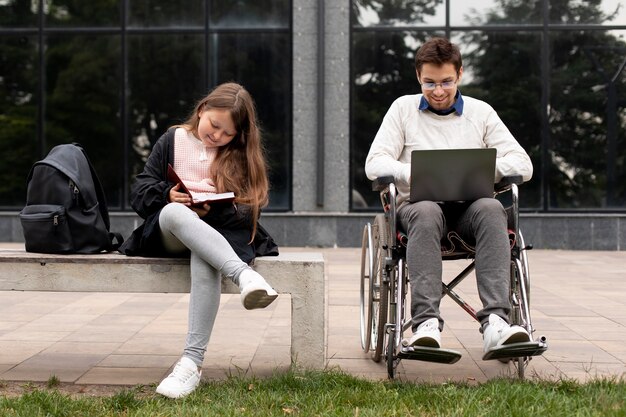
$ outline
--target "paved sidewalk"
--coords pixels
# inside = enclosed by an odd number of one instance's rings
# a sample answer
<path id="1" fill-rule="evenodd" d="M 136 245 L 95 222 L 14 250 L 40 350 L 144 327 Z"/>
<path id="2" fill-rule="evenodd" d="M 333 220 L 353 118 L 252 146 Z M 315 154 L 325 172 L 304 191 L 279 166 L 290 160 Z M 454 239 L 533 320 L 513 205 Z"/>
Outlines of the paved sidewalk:
<path id="1" fill-rule="evenodd" d="M 188 294 L 61 293 L 37 292 L 0 292 L 0 381 L 47 381 L 53 374 L 62 381 L 80 384 L 149 384 L 158 382 L 179 357 L 183 347 L 187 323 Z M 532 361 L 526 375 L 552 379 L 571 378 L 583 381 L 600 376 L 625 376 L 626 369 L 626 252 L 551 251 L 534 249 L 530 254 L 531 282 L 531 309 L 537 334 L 548 337 L 549 351 Z M 290 367 L 290 301 L 285 294 L 265 310 L 247 311 L 241 306 L 238 295 L 223 295 L 216 324 L 204 363 L 203 378 L 217 379 L 236 374 L 264 376 Z M 324 253 L 327 264 L 328 294 L 328 366 L 339 368 L 349 373 L 374 379 L 386 379 L 386 369 L 383 363 L 375 363 L 361 350 L 359 334 L 359 297 L 360 249 L 351 248 L 329 249 L 306 248 Z M 482 361 L 482 340 L 476 323 L 454 303 L 445 297 L 441 307 L 446 323 L 443 335 L 443 347 L 459 350 L 463 356 L 457 364 L 447 365 L 405 360 L 399 364 L 398 379 L 433 382 L 456 381 L 482 382 L 494 377 L 512 374 L 512 368 L 497 361 Z M 470 277 L 457 287 L 463 298 L 475 307 L 479 306 L 474 278 Z M 464 261 L 444 262 L 444 274 L 450 276 L 468 264 Z M 284 248 L 284 252 L 303 248 Z"/>

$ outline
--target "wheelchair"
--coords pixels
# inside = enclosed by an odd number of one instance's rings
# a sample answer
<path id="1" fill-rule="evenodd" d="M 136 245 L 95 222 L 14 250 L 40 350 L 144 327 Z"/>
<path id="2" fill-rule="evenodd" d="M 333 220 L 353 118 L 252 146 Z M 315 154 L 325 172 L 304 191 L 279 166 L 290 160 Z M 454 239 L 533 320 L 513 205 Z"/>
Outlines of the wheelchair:
<path id="1" fill-rule="evenodd" d="M 411 329 L 410 306 L 405 302 L 408 291 L 408 268 L 406 262 L 406 250 L 407 236 L 397 228 L 396 209 L 397 192 L 393 177 L 381 177 L 373 182 L 372 188 L 380 194 L 383 212 L 375 216 L 373 223 L 367 223 L 364 228 L 362 241 L 360 291 L 360 325 L 361 347 L 366 353 L 372 350 L 372 360 L 379 362 L 384 358 L 389 379 L 394 379 L 397 366 L 402 359 L 418 360 L 451 364 L 457 362 L 461 356 L 460 352 L 449 349 L 409 346 L 407 340 L 403 338 L 404 332 Z M 504 363 L 513 362 L 518 377 L 523 380 L 526 368 L 533 356 L 542 355 L 548 348 L 546 337 L 541 336 L 534 340 L 529 304 L 530 279 L 527 252 L 532 249 L 532 245 L 526 245 L 519 227 L 519 208 L 518 185 L 523 182 L 520 176 L 505 178 L 494 187 L 494 197 L 502 201 L 507 213 L 509 234 L 511 246 L 510 279 L 511 283 L 510 300 L 512 308 L 508 322 L 524 327 L 532 337 L 530 342 L 514 343 L 491 349 L 483 355 L 484 360 L 497 359 Z M 466 242 L 456 232 L 450 232 L 442 241 L 442 261 L 466 259 L 471 263 L 449 282 L 442 282 L 442 294 L 448 296 L 477 321 L 476 310 L 461 298 L 454 288 L 475 269 L 475 248 Z"/>

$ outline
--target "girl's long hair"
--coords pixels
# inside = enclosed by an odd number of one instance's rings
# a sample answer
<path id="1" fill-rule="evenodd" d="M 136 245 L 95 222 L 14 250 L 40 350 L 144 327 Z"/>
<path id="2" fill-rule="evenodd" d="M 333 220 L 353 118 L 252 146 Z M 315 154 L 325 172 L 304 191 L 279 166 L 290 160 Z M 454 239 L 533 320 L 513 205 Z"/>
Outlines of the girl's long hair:
<path id="1" fill-rule="evenodd" d="M 193 112 L 182 126 L 196 135 L 199 122 L 199 112 L 211 109 L 229 110 L 237 132 L 233 140 L 226 145 L 219 147 L 209 173 L 214 182 L 217 193 L 232 191 L 236 196 L 235 202 L 251 206 L 253 227 L 251 241 L 253 240 L 257 229 L 257 222 L 260 215 L 261 208 L 266 206 L 268 202 L 268 191 L 269 185 L 264 151 L 261 140 L 261 132 L 258 125 L 254 100 L 245 88 L 239 84 L 230 82 L 222 84 L 216 87 L 204 98 L 197 103 Z"/>

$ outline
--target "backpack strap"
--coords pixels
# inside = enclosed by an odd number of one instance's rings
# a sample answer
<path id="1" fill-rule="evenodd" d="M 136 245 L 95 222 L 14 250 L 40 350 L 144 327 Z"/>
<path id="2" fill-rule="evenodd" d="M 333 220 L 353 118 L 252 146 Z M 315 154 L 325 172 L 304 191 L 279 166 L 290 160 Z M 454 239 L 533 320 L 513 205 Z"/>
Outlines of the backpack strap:
<path id="1" fill-rule="evenodd" d="M 109 238 L 111 242 L 111 247 L 110 245 L 109 251 L 114 251 L 118 249 L 122 244 L 124 240 L 123 236 L 119 233 L 115 232 L 109 232 Z M 115 243 L 113 242 L 118 241 Z"/>
<path id="2" fill-rule="evenodd" d="M 74 142 L 72 144 L 78 148 L 82 153 L 87 161 L 91 174 L 98 202 L 100 212 L 105 224 L 107 230 L 111 229 L 110 228 L 110 221 L 109 214 L 104 191 L 100 181 L 98 177 L 94 167 L 89 158 L 86 152 L 80 143 Z M 123 237 L 118 245 L 123 241 Z"/>
<path id="3" fill-rule="evenodd" d="M 72 143 L 81 150 L 87 161 L 89 166 L 93 181 L 99 205 L 99 209 L 107 230 L 110 230 L 110 220 L 104 191 L 93 165 L 87 155 L 83 147 L 78 143 Z M 106 250 L 111 251 L 116 251 L 121 246 L 124 241 L 123 236 L 117 232 L 109 232 L 108 234 L 110 242 L 110 247 Z"/>

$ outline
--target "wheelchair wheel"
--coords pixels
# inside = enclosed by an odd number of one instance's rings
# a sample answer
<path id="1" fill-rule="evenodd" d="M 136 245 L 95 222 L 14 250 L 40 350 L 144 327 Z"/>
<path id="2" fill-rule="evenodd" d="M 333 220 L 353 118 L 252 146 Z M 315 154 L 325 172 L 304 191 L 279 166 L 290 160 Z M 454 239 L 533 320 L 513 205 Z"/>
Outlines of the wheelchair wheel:
<path id="1" fill-rule="evenodd" d="M 371 339 L 372 314 L 370 300 L 370 286 L 371 278 L 375 269 L 373 254 L 370 248 L 373 247 L 372 227 L 370 223 L 367 223 L 364 228 L 362 240 L 361 265 L 360 284 L 360 327 L 361 347 L 366 353 L 372 348 Z"/>
<path id="2" fill-rule="evenodd" d="M 385 217 L 382 213 L 375 217 L 374 233 L 377 237 L 378 244 L 374 247 L 377 269 L 376 267 L 372 281 L 372 292 L 376 294 L 376 298 L 377 302 L 372 304 L 377 314 L 373 314 L 372 331 L 372 342 L 374 343 L 372 359 L 376 362 L 380 361 L 384 349 L 385 333 L 385 327 L 387 323 L 389 302 L 389 282 L 385 277 L 385 259 L 387 254 L 388 240 L 388 231 Z"/>
<path id="3" fill-rule="evenodd" d="M 360 300 L 360 322 L 361 344 L 364 351 L 374 350 L 373 360 L 379 361 L 382 348 L 382 338 L 384 334 L 384 326 L 386 321 L 387 305 L 386 289 L 381 288 L 385 254 L 381 240 L 380 229 L 384 226 L 384 215 L 376 216 L 374 226 L 368 223 L 364 229 L 362 242 L 361 265 Z M 380 317 L 386 317 L 381 322 Z"/>
<path id="4" fill-rule="evenodd" d="M 511 264 L 511 297 L 510 299 L 512 307 L 510 317 L 511 323 L 525 328 L 532 339 L 533 329 L 530 318 L 529 301 L 530 280 L 528 266 L 527 254 L 525 250 L 519 250 L 518 257 L 512 259 Z M 518 377 L 524 380 L 525 372 L 525 368 L 530 360 L 529 357 L 517 357 L 512 360 L 517 370 Z M 524 249 L 523 240 L 520 233 L 519 239 L 521 244 L 520 247 Z"/>
<path id="5" fill-rule="evenodd" d="M 389 272 L 388 280 L 389 284 L 389 312 L 388 325 L 385 330 L 386 361 L 388 376 L 391 379 L 395 379 L 396 369 L 400 361 L 399 355 L 398 355 L 404 329 L 404 315 L 406 288 L 406 279 L 408 272 L 402 259 L 400 259 L 396 265 Z"/>

